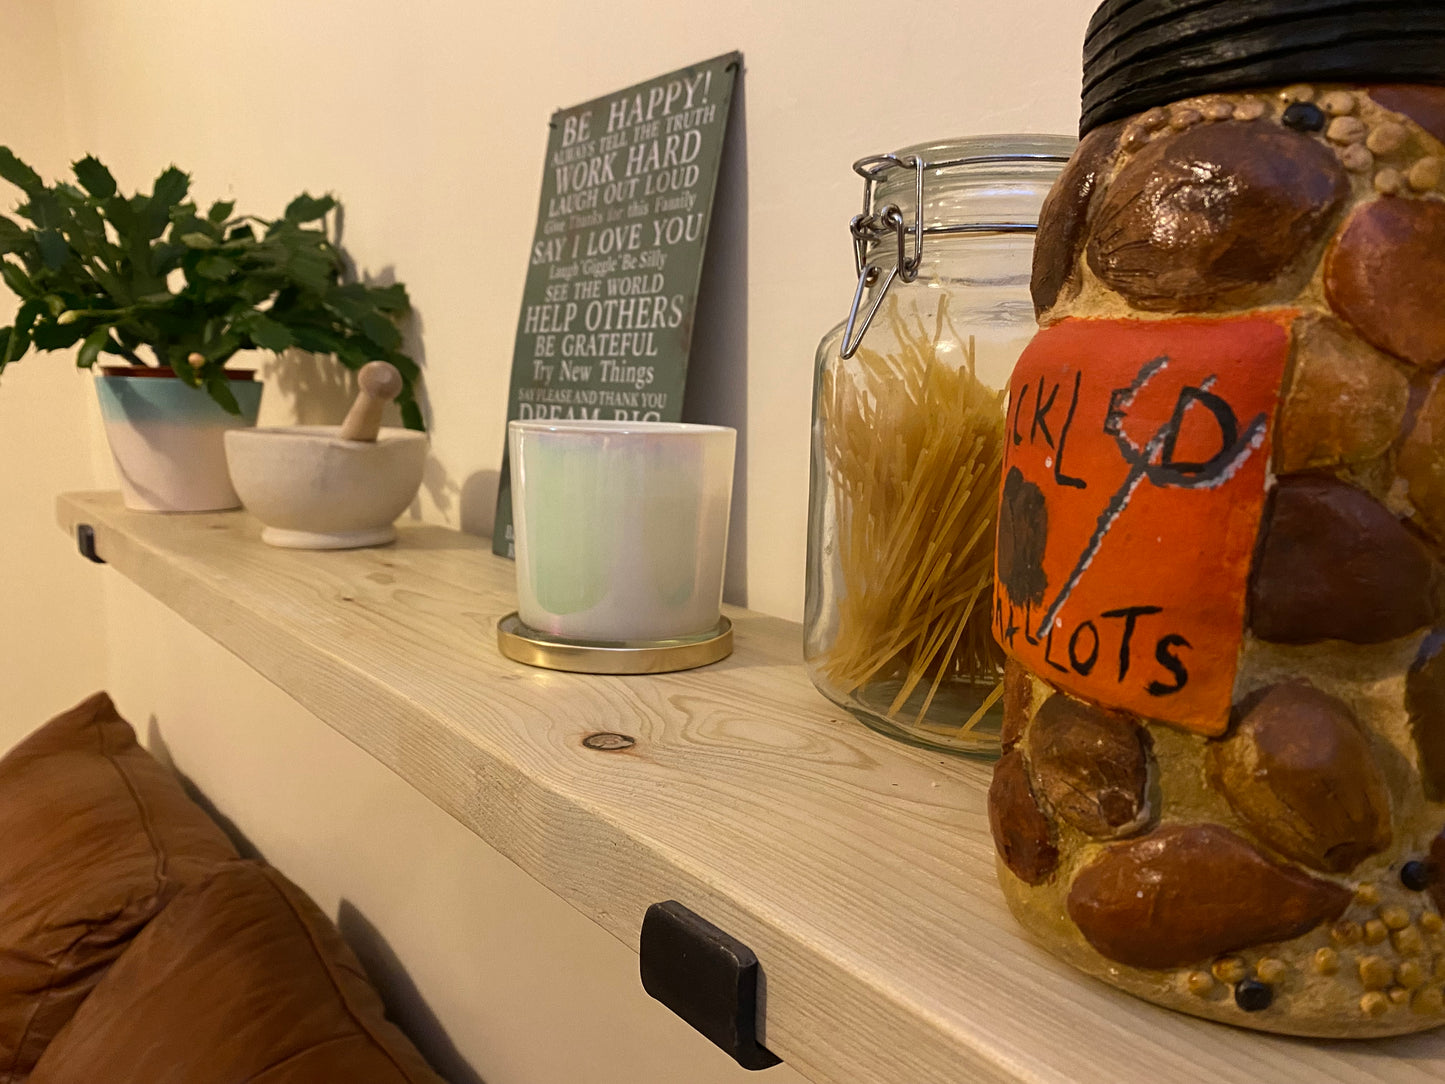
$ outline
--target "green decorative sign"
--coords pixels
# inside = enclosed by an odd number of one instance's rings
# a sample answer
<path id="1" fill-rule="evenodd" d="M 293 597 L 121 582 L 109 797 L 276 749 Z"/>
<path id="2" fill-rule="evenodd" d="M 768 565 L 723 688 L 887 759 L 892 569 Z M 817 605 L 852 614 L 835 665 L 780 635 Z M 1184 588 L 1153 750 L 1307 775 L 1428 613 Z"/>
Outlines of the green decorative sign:
<path id="1" fill-rule="evenodd" d="M 560 112 L 552 116 L 540 204 L 514 351 L 507 419 L 534 418 L 675 421 L 680 419 L 697 296 L 724 136 L 742 54 L 734 52 Z M 510 472 L 505 443 L 492 548 L 497 554 L 513 556 Z"/>

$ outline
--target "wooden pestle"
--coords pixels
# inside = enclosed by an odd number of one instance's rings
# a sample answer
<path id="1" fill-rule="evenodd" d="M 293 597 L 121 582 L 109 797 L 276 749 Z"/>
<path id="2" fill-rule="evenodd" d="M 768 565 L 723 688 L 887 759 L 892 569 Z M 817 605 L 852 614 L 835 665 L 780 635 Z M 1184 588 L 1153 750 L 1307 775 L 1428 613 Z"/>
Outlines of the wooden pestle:
<path id="1" fill-rule="evenodd" d="M 392 364 L 382 361 L 373 361 L 363 366 L 358 373 L 358 394 L 341 426 L 339 435 L 343 439 L 374 442 L 378 436 L 383 409 L 402 389 L 402 376 Z"/>

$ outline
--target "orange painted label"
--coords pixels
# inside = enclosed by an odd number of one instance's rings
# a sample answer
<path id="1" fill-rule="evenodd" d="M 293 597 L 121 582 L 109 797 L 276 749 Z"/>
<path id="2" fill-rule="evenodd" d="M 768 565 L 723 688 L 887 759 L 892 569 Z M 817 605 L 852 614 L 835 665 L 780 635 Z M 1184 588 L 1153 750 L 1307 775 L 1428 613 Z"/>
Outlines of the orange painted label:
<path id="1" fill-rule="evenodd" d="M 1212 735 L 1226 729 L 1243 630 L 1250 567 L 1265 499 L 1271 432 L 1289 351 L 1291 312 L 1277 319 L 1185 320 L 1071 320 L 1041 331 L 1021 357 L 1012 377 L 996 571 L 994 633 L 1007 652 L 1053 684 L 1086 699 Z"/>

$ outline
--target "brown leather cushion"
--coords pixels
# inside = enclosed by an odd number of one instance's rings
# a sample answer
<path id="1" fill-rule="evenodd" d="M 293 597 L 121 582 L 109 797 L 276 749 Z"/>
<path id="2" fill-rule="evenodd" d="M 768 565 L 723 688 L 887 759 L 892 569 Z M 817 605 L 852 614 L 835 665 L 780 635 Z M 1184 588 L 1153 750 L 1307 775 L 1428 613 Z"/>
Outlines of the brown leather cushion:
<path id="1" fill-rule="evenodd" d="M 302 892 L 275 871 L 256 862 L 236 862 L 179 895 L 132 943 L 40 1060 L 29 1084 L 442 1084 L 400 1032 L 384 1019 L 381 1001 L 333 925 Z"/>
<path id="2" fill-rule="evenodd" d="M 137 934 L 185 884 L 201 880 L 219 864 L 237 859 L 236 852 L 222 831 L 188 798 L 173 775 L 137 745 L 134 733 L 103 692 L 50 721 L 0 760 L 0 1084 L 22 1081 L 53 1037 L 70 1018 L 97 981 Z"/>

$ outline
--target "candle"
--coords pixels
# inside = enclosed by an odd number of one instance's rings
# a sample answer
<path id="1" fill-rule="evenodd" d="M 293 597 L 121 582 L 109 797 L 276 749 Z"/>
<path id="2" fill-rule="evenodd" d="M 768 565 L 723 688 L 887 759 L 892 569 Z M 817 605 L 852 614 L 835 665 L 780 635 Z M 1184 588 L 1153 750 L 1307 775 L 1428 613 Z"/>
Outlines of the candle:
<path id="1" fill-rule="evenodd" d="M 678 423 L 530 420 L 509 424 L 520 620 L 531 629 L 555 637 L 579 641 L 648 642 L 706 634 L 719 624 L 736 435 L 732 428 Z"/>

